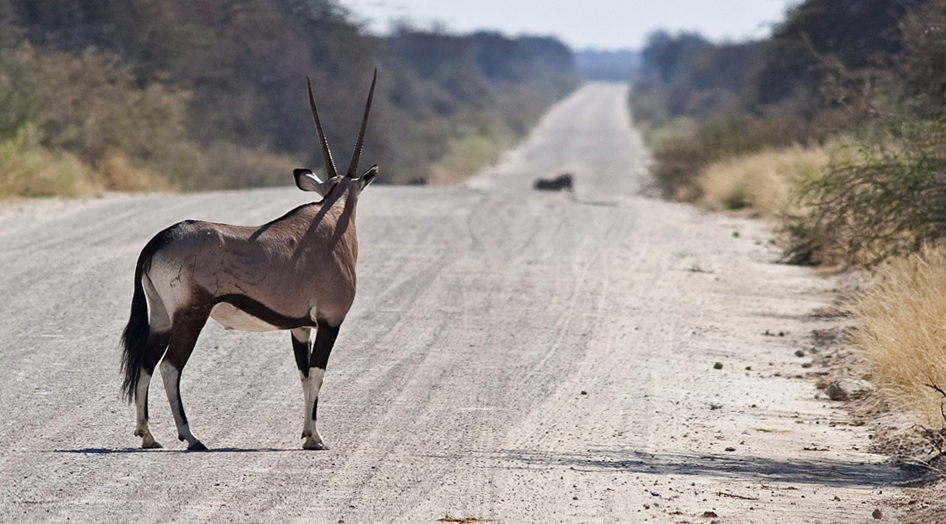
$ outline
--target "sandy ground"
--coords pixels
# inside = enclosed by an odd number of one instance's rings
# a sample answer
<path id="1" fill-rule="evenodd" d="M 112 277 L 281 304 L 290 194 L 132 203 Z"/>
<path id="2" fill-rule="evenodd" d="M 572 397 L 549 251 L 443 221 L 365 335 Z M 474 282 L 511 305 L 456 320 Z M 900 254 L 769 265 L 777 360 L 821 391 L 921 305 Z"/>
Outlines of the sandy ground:
<path id="1" fill-rule="evenodd" d="M 900 472 L 866 450 L 869 430 L 854 425 L 836 404 L 817 399 L 808 359 L 809 331 L 834 325 L 809 315 L 832 302 L 832 283 L 803 268 L 779 264 L 765 228 L 758 223 L 637 196 L 642 158 L 639 137 L 628 127 L 623 86 L 591 84 L 556 107 L 523 145 L 466 185 L 443 188 L 371 186 L 361 197 L 358 220 L 361 248 L 358 296 L 331 357 L 320 402 L 319 427 L 331 451 L 301 451 L 302 395 L 287 333 L 229 333 L 211 321 L 183 375 L 182 390 L 192 429 L 212 451 L 189 454 L 178 441 L 159 380 L 152 389 L 152 429 L 166 450 L 136 450 L 133 408 L 120 401 L 118 336 L 127 318 L 136 254 L 156 231 L 185 217 L 257 225 L 306 200 L 295 188 L 180 195 L 109 194 L 103 198 L 4 203 L 0 209 L 0 522 L 284 522 L 347 523 L 501 522 L 834 523 L 871 522 L 874 508 L 896 517 L 883 502 L 896 493 Z M 531 191 L 532 179 L 573 171 L 576 196 Z"/>

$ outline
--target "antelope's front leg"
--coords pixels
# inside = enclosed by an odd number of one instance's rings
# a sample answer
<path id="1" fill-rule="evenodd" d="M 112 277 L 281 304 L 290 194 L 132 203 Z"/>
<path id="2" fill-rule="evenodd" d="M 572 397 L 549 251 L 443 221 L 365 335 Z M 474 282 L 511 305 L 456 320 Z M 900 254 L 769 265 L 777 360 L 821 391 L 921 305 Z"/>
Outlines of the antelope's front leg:
<path id="1" fill-rule="evenodd" d="M 321 386 L 324 369 L 310 369 L 311 347 L 310 343 L 311 335 L 311 328 L 298 328 L 291 331 L 293 348 L 297 366 L 299 370 L 304 397 L 304 422 L 302 436 L 305 440 L 302 448 L 314 450 L 327 449 L 316 428 L 315 419 L 318 392 Z"/>
<path id="2" fill-rule="evenodd" d="M 320 320 L 318 323 L 315 342 L 305 368 L 300 367 L 305 395 L 305 421 L 303 433 L 304 443 L 302 448 L 310 450 L 322 450 L 329 449 L 318 432 L 316 424 L 319 391 L 322 385 L 328 359 L 338 334 L 340 325 L 330 326 L 327 322 Z M 300 341 L 297 345 L 296 335 L 294 331 L 294 349 L 302 345 Z M 296 349 L 297 363 L 300 363 L 300 349 Z M 304 346 L 308 352 L 308 337 Z"/>
<path id="3" fill-rule="evenodd" d="M 316 427 L 316 416 L 318 401 L 318 396 L 323 380 L 325 369 L 311 368 L 308 371 L 308 377 L 304 378 L 304 382 L 303 386 L 306 391 L 306 417 L 302 436 L 306 440 L 303 444 L 303 448 L 309 450 L 325 450 L 329 449 L 323 440 Z"/>

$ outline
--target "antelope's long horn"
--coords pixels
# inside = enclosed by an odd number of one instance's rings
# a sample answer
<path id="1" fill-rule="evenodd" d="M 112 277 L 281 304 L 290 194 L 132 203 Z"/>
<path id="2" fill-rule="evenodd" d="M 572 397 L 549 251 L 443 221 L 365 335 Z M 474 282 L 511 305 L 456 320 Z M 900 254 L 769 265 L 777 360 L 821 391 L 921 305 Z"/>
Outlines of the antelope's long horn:
<path id="1" fill-rule="evenodd" d="M 353 178 L 357 176 L 357 168 L 362 150 L 370 110 L 377 77 L 377 69 L 375 69 L 367 101 L 363 119 L 353 155 L 348 169 L 347 176 Z"/>
<path id="2" fill-rule="evenodd" d="M 311 109 L 314 119 L 315 125 L 320 141 L 324 164 L 329 178 L 337 177 L 337 171 L 322 128 L 312 93 L 311 85 L 308 75 L 307 77 L 308 95 Z"/>

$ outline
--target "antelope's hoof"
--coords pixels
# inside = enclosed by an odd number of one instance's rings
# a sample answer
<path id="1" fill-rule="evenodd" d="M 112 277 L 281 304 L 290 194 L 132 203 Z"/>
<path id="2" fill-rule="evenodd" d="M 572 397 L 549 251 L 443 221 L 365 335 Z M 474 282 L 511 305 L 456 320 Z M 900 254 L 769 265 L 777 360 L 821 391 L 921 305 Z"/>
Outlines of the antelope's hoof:
<path id="1" fill-rule="evenodd" d="M 154 438 L 149 431 L 140 429 L 135 429 L 134 435 L 142 438 L 141 449 L 151 449 L 162 448 L 161 444 L 154 440 Z"/>
<path id="2" fill-rule="evenodd" d="M 148 440 L 143 440 L 141 447 L 143 449 L 159 449 L 164 447 L 161 444 L 153 439 Z"/>
<path id="3" fill-rule="evenodd" d="M 189 451 L 206 451 L 209 449 L 199 441 L 195 441 L 194 443 L 189 445 L 187 449 Z"/>
<path id="4" fill-rule="evenodd" d="M 329 448 L 324 442 L 320 440 L 316 440 L 309 438 L 307 438 L 303 445 L 303 449 L 308 450 L 328 450 Z"/>

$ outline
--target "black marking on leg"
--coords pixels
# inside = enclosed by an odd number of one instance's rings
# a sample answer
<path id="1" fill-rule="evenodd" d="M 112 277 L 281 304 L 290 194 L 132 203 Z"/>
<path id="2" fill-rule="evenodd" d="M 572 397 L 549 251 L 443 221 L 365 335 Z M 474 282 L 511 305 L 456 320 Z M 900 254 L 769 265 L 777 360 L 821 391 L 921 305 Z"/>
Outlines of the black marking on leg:
<path id="1" fill-rule="evenodd" d="M 184 308 L 174 315 L 173 323 L 175 327 L 165 356 L 166 361 L 181 373 L 193 351 L 200 333 L 207 321 L 211 307 L 205 306 L 196 309 Z"/>
<path id="2" fill-rule="evenodd" d="M 141 371 L 148 373 L 152 380 L 154 379 L 155 369 L 164 355 L 169 343 L 171 336 L 171 331 L 159 332 L 150 334 L 147 346 L 147 351 L 143 361 Z M 149 380 L 148 390 L 147 388 L 144 393 L 144 415 L 145 421 L 149 419 L 148 399 L 151 384 Z"/>
<path id="3" fill-rule="evenodd" d="M 164 332 L 152 332 L 149 336 L 146 353 L 142 363 L 142 369 L 152 376 L 156 367 L 164 355 L 168 346 L 171 336 L 171 330 Z"/>
<path id="4" fill-rule="evenodd" d="M 291 336 L 293 349 L 296 363 L 299 370 L 302 373 L 304 377 L 308 378 L 309 374 L 310 345 L 308 340 L 304 342 L 297 340 L 295 336 Z"/>
<path id="5" fill-rule="evenodd" d="M 340 329 L 341 323 L 335 326 L 331 326 L 326 320 L 318 319 L 316 336 L 310 360 L 310 366 L 313 368 L 318 368 L 323 371 L 322 376 L 324 381 L 326 365 L 337 338 Z M 316 397 L 313 402 L 312 419 L 317 420 L 318 392 L 316 392 Z"/>
<path id="6" fill-rule="evenodd" d="M 310 360 L 310 367 L 325 369 L 339 332 L 341 324 L 334 326 L 330 326 L 326 321 L 319 319 L 317 323 L 317 330 L 316 337 Z"/>
<path id="7" fill-rule="evenodd" d="M 180 390 L 180 382 L 181 374 L 179 369 L 176 382 L 174 386 L 177 392 L 177 408 L 179 411 L 181 418 L 183 424 L 189 424 L 184 410 Z M 179 435 L 180 441 L 185 439 Z"/>

